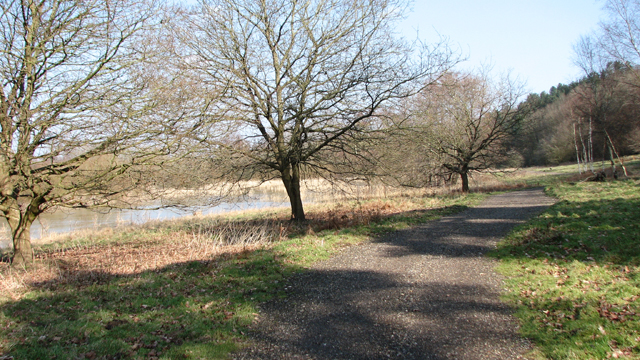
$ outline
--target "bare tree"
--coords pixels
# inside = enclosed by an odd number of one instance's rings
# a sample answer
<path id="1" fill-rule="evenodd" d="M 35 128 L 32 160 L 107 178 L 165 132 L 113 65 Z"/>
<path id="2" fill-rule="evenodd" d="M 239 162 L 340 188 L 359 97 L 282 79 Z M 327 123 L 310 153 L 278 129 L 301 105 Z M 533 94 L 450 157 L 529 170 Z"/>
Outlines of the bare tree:
<path id="1" fill-rule="evenodd" d="M 414 117 L 412 123 L 416 132 L 421 134 L 427 152 L 423 155 L 431 161 L 435 161 L 446 172 L 459 175 L 462 183 L 460 188 L 464 192 L 469 192 L 469 173 L 487 170 L 495 166 L 505 159 L 507 141 L 513 134 L 527 110 L 518 106 L 520 100 L 524 92 L 518 84 L 508 79 L 495 83 L 490 80 L 487 74 L 480 75 L 457 73 L 449 73 L 435 85 L 430 87 L 428 91 L 418 95 L 411 110 Z"/>
<path id="2" fill-rule="evenodd" d="M 305 220 L 300 190 L 300 183 L 305 174 L 331 173 L 337 169 L 329 162 L 344 154 L 344 159 L 365 153 L 362 136 L 366 131 L 376 129 L 376 119 L 395 106 L 398 100 L 412 95 L 457 62 L 459 58 L 443 43 L 417 48 L 395 36 L 393 26 L 403 15 L 407 4 L 402 0 L 258 0 L 202 0 L 187 18 L 182 27 L 175 26 L 184 67 L 197 76 L 204 89 L 203 96 L 224 90 L 218 101 L 210 103 L 216 108 L 204 107 L 203 116 L 224 111 L 223 121 L 216 121 L 217 129 L 232 133 L 224 140 L 207 138 L 213 159 L 225 162 L 228 182 L 252 178 L 282 180 L 290 200 L 292 220 Z"/>
<path id="3" fill-rule="evenodd" d="M 598 37 L 598 41 L 601 47 L 606 53 L 609 59 L 621 62 L 636 65 L 640 64 L 640 0 L 607 0 L 604 8 L 608 16 L 606 20 L 600 24 L 600 32 Z"/>
<path id="4" fill-rule="evenodd" d="M 161 100 L 151 95 L 152 76 L 146 72 L 145 58 L 151 57 L 147 32 L 155 23 L 156 6 L 152 2 L 133 0 L 9 0 L 0 2 L 0 71 L 2 75 L 2 90 L 0 100 L 0 213 L 8 222 L 13 239 L 13 263 L 31 262 L 33 257 L 30 239 L 30 226 L 40 213 L 54 206 L 84 207 L 99 206 L 116 206 L 123 198 L 116 195 L 132 190 L 148 178 L 141 174 L 150 169 L 148 160 L 169 154 L 176 143 L 170 137 L 179 127 L 174 119 L 164 120 Z M 159 111 L 151 114 L 151 108 Z"/>
<path id="5" fill-rule="evenodd" d="M 627 134 L 632 131 L 636 121 L 628 116 L 628 108 L 634 108 L 637 101 L 637 87 L 638 71 L 632 67 L 611 57 L 608 49 L 592 37 L 583 37 L 574 47 L 575 63 L 586 73 L 581 85 L 573 91 L 579 99 L 574 107 L 577 112 L 588 125 L 589 132 L 588 139 L 590 158 L 593 162 L 593 149 L 594 135 L 599 136 L 606 147 L 602 155 L 603 161 L 608 155 L 613 173 L 615 175 L 615 158 L 619 161 L 626 177 L 627 170 L 618 150 L 624 143 Z"/>

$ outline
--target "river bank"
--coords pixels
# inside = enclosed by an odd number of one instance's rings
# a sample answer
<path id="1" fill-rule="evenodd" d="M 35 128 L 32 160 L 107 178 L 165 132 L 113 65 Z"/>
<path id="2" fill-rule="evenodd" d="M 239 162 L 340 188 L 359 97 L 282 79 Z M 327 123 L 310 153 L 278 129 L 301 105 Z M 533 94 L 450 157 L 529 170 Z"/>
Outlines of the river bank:
<path id="1" fill-rule="evenodd" d="M 41 214 L 31 227 L 31 237 L 33 245 L 42 245 L 70 237 L 81 237 L 90 232 L 98 232 L 106 228 L 118 229 L 133 225 L 142 225 L 146 223 L 179 219 L 195 215 L 220 215 L 246 211 L 287 208 L 290 204 L 287 195 L 279 179 L 262 183 L 254 182 L 245 182 L 239 185 L 240 190 L 236 190 L 235 194 L 206 206 L 185 205 L 161 207 L 157 204 L 148 204 L 153 209 L 75 209 L 59 208 Z M 452 192 L 450 186 L 437 189 L 404 189 L 383 184 L 374 184 L 358 181 L 347 183 L 331 183 L 322 179 L 303 180 L 301 192 L 305 207 L 317 204 L 328 204 L 352 201 L 360 201 L 368 199 L 393 197 L 402 194 L 406 196 L 422 196 L 422 194 L 441 194 Z M 0 251 L 12 248 L 10 230 L 5 219 L 0 218 Z M 177 203 L 190 204 L 189 199 Z"/>

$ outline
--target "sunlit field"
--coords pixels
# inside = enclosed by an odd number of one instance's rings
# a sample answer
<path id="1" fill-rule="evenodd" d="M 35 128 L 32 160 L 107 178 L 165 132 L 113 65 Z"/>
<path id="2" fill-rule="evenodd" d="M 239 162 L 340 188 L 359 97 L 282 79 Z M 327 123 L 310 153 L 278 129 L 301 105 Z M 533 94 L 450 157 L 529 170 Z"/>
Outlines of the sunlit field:
<path id="1" fill-rule="evenodd" d="M 504 298 L 516 308 L 523 335 L 533 340 L 537 347 L 532 357 L 558 359 L 596 359 L 615 358 L 640 359 L 640 183 L 636 160 L 630 164 L 634 175 L 630 178 L 604 182 L 570 181 L 549 186 L 546 192 L 560 200 L 557 204 L 514 232 L 500 244 L 494 256 L 500 260 L 499 271 L 507 277 L 508 291 Z"/>
<path id="2" fill-rule="evenodd" d="M 563 359 L 638 356 L 637 340 L 636 299 L 640 298 L 635 281 L 639 263 L 635 249 L 637 209 L 638 180 L 587 182 L 569 166 L 512 170 L 473 176 L 469 195 L 459 193 L 457 184 L 437 189 L 404 189 L 381 185 L 360 184 L 338 187 L 319 181 L 307 181 L 302 195 L 314 200 L 306 206 L 308 221 L 302 225 L 289 222 L 289 209 L 281 208 L 242 211 L 218 215 L 193 215 L 178 219 L 52 236 L 36 247 L 36 263 L 22 268 L 9 267 L 6 254 L 0 266 L 1 285 L 0 290 L 0 355 L 18 358 L 220 358 L 243 345 L 245 331 L 257 315 L 256 305 L 268 299 L 285 295 L 283 280 L 346 247 L 371 240 L 384 233 L 454 213 L 479 203 L 490 192 L 545 185 L 549 194 L 563 200 L 508 238 L 494 255 L 502 260 L 501 271 L 510 279 L 507 300 L 517 307 L 523 333 L 538 345 L 534 356 Z M 278 182 L 263 184 L 272 195 L 285 195 Z M 627 161 L 632 172 L 638 173 L 638 159 Z"/>

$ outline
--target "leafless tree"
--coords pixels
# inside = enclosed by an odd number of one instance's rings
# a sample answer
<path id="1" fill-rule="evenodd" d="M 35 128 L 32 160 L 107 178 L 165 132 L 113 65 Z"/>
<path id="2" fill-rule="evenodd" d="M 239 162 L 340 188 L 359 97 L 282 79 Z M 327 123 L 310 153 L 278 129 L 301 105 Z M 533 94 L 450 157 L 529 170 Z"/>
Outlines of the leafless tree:
<path id="1" fill-rule="evenodd" d="M 604 8 L 608 16 L 607 19 L 600 24 L 600 31 L 598 38 L 599 44 L 606 53 L 609 59 L 625 63 L 629 63 L 635 65 L 640 65 L 640 0 L 607 0 Z"/>
<path id="2" fill-rule="evenodd" d="M 461 180 L 461 191 L 469 192 L 469 173 L 487 170 L 495 166 L 505 159 L 507 142 L 526 113 L 526 109 L 518 106 L 524 93 L 521 86 L 517 82 L 506 79 L 498 83 L 493 82 L 485 72 L 479 75 L 459 73 L 447 73 L 438 83 L 416 97 L 412 110 L 414 118 L 412 122 L 416 132 L 420 133 L 427 151 L 424 155 L 431 162 L 435 161 L 442 169 L 451 174 L 459 175 Z"/>
<path id="3" fill-rule="evenodd" d="M 633 102 L 637 103 L 637 90 L 640 86 L 640 72 L 637 67 L 640 66 L 640 0 L 607 0 L 604 8 L 608 16 L 608 18 L 600 24 L 600 31 L 598 35 L 599 44 L 606 54 L 607 59 L 624 64 L 633 70 L 627 72 L 626 76 L 617 80 L 636 88 L 636 91 L 631 90 L 626 93 L 630 95 L 634 92 L 636 93 Z M 629 136 L 628 138 L 632 143 L 629 147 L 634 148 L 640 147 L 640 143 L 638 143 L 638 137 Z M 640 129 L 636 128 L 630 133 L 639 133 Z"/>
<path id="4" fill-rule="evenodd" d="M 216 124 L 214 135 L 223 132 L 230 134 L 226 139 L 202 138 L 210 147 L 212 161 L 220 161 L 230 182 L 252 178 L 266 179 L 277 178 L 282 180 L 290 200 L 292 220 L 305 220 L 299 184 L 306 173 L 325 174 L 338 171 L 330 159 L 347 159 L 367 153 L 363 134 L 378 127 L 377 121 L 397 105 L 398 100 L 408 97 L 435 79 L 459 60 L 444 42 L 429 46 L 408 43 L 395 35 L 393 27 L 405 12 L 406 4 L 404 0 L 203 0 L 191 12 L 181 26 L 173 26 L 179 39 L 178 53 L 187 74 L 193 74 L 203 86 L 202 96 L 207 97 L 210 92 L 223 95 L 202 108 L 204 117 L 213 114 Z M 220 112 L 224 113 L 223 121 L 218 121 Z"/>
<path id="5" fill-rule="evenodd" d="M 627 134 L 635 128 L 634 120 L 628 121 L 628 108 L 635 108 L 638 99 L 637 82 L 639 72 L 627 62 L 623 62 L 611 57 L 611 49 L 606 48 L 607 44 L 601 40 L 609 34 L 604 30 L 604 36 L 599 40 L 593 37 L 582 37 L 574 47 L 575 63 L 584 71 L 585 75 L 581 85 L 575 89 L 574 93 L 579 99 L 574 107 L 578 114 L 582 117 L 582 121 L 588 123 L 588 139 L 589 157 L 593 162 L 593 151 L 594 135 L 599 136 L 606 148 L 602 155 L 603 161 L 608 155 L 611 165 L 613 174 L 615 174 L 615 158 L 619 161 L 626 177 L 627 173 L 624 161 L 619 155 L 619 150 L 624 142 Z M 618 3 L 614 1 L 610 1 L 610 6 Z"/>
<path id="6" fill-rule="evenodd" d="M 145 60 L 152 57 L 151 42 L 147 31 L 157 24 L 156 7 L 152 2 L 140 0 L 8 0 L 0 2 L 0 72 L 2 76 L 0 99 L 0 213 L 8 222 L 13 239 L 13 263 L 31 262 L 33 257 L 30 239 L 30 226 L 40 213 L 54 206 L 84 207 L 97 206 L 115 206 L 126 199 L 117 195 L 136 188 L 149 177 L 141 174 L 150 169 L 149 161 L 170 154 L 178 145 L 171 137 L 180 127 L 175 119 L 164 117 L 170 109 L 158 95 L 163 92 L 148 72 Z"/>

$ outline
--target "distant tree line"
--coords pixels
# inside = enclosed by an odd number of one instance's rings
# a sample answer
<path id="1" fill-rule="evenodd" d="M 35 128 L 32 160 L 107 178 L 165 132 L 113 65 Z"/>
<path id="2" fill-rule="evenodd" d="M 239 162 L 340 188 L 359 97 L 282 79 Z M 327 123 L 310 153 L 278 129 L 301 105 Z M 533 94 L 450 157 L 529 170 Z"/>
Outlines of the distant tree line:
<path id="1" fill-rule="evenodd" d="M 604 8 L 607 16 L 594 33 L 581 38 L 574 46 L 575 63 L 584 73 L 582 78 L 568 85 L 560 84 L 556 87 L 552 87 L 549 93 L 531 94 L 523 104 L 535 110 L 523 123 L 521 130 L 513 145 L 521 157 L 523 166 L 558 164 L 571 161 L 577 162 L 583 171 L 594 171 L 596 162 L 608 162 L 615 172 L 616 163 L 625 171 L 622 156 L 640 152 L 640 51 L 638 43 L 640 39 L 640 0 L 606 0 Z"/>
<path id="2" fill-rule="evenodd" d="M 588 74 L 581 79 L 568 85 L 560 84 L 556 87 L 552 87 L 549 93 L 530 94 L 521 105 L 532 108 L 532 113 L 524 120 L 512 145 L 519 155 L 523 166 L 549 165 L 570 162 L 578 162 L 586 166 L 603 159 L 609 162 L 620 156 L 638 153 L 640 149 L 640 93 L 635 85 L 628 83 L 637 76 L 638 69 L 614 61 L 601 71 Z"/>
<path id="3" fill-rule="evenodd" d="M 605 4 L 606 18 L 595 33 L 581 38 L 574 46 L 575 64 L 584 71 L 583 77 L 569 84 L 559 84 L 550 88 L 549 92 L 533 93 L 523 99 L 522 87 L 511 81 L 494 82 L 481 71 L 466 73 L 449 73 L 407 101 L 404 113 L 396 114 L 399 123 L 390 128 L 389 135 L 381 144 L 379 167 L 380 177 L 404 186 L 431 186 L 461 181 L 461 191 L 468 191 L 470 174 L 492 169 L 549 165 L 571 162 L 578 163 L 581 172 L 603 171 L 603 166 L 611 167 L 611 176 L 627 175 L 623 156 L 640 152 L 640 50 L 637 45 L 640 40 L 640 0 L 606 0 Z"/>

